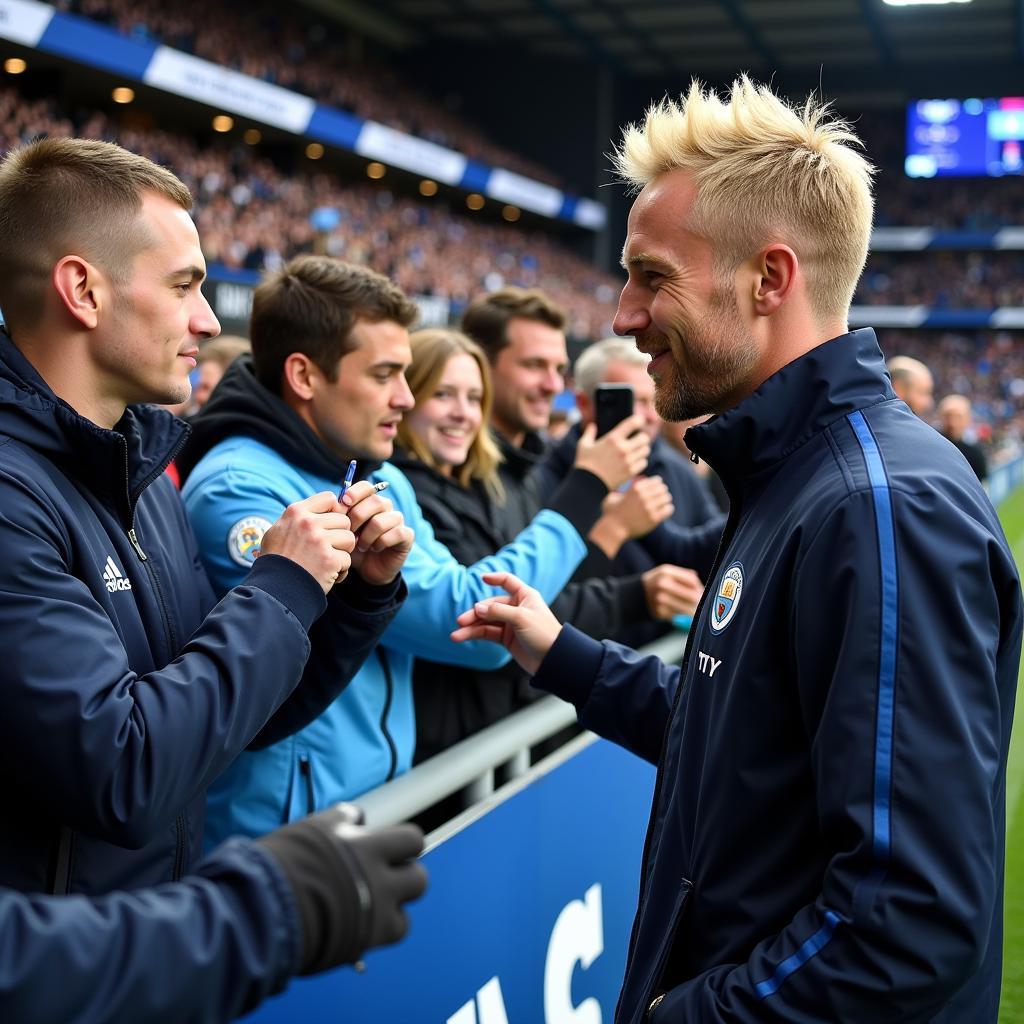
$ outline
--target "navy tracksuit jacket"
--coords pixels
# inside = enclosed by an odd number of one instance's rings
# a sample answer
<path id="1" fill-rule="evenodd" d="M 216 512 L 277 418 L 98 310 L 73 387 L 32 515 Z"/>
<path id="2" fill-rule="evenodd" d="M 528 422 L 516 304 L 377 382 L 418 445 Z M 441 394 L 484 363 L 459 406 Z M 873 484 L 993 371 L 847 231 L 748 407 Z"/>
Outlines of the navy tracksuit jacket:
<path id="1" fill-rule="evenodd" d="M 115 431 L 100 429 L 57 398 L 6 335 L 0 334 L 0 689 L 0 771 L 5 801 L 0 823 L 0 885 L 23 891 L 90 894 L 147 886 L 182 877 L 201 851 L 206 787 L 249 745 L 271 743 L 318 716 L 354 675 L 400 607 L 404 586 L 369 588 L 356 578 L 336 587 L 326 601 L 318 583 L 295 562 L 273 555 L 259 559 L 241 584 L 215 604 L 182 503 L 163 470 L 183 444 L 187 429 L 165 411 L 149 406 L 130 406 Z"/>
<path id="2" fill-rule="evenodd" d="M 582 723 L 658 765 L 658 779 L 643 862 L 640 897 L 617 1019 L 622 1024 L 801 1022 L 995 1024 L 1000 990 L 1005 768 L 1021 644 L 1022 610 L 1018 573 L 994 511 L 963 456 L 894 396 L 872 330 L 860 330 L 823 344 L 779 371 L 736 408 L 687 433 L 687 444 L 719 473 L 729 490 L 731 512 L 681 670 L 565 628 L 534 681 L 576 703 Z M 648 1017 L 651 999 L 665 997 Z"/>

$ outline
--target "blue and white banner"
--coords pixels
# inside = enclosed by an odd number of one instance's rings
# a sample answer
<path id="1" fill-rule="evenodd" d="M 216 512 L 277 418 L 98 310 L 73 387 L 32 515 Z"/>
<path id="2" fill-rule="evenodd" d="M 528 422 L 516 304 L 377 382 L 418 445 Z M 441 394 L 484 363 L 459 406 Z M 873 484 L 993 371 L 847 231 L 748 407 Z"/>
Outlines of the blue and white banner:
<path id="1" fill-rule="evenodd" d="M 850 308 L 849 321 L 850 327 L 873 327 L 914 329 L 919 328 L 979 330 L 984 329 L 1024 329 L 1024 307 L 1004 307 L 993 309 L 930 307 L 925 306 L 855 305 Z"/>
<path id="2" fill-rule="evenodd" d="M 364 974 L 345 969 L 297 982 L 246 1019 L 261 1024 L 374 1021 L 378 1024 L 590 1024 L 613 1020 L 637 896 L 639 867 L 655 777 L 654 768 L 606 741 L 596 741 L 424 855 L 431 881 L 425 898 L 410 908 L 411 932 L 399 946 L 375 951 L 366 957 Z"/>
<path id="3" fill-rule="evenodd" d="M 55 13 L 54 7 L 31 0 L 0 0 L 0 37 L 7 39 L 28 47 L 36 47 Z"/>
<path id="4" fill-rule="evenodd" d="M 72 60 L 239 116 L 329 144 L 468 191 L 478 191 L 495 199 L 553 219 L 565 220 L 591 230 L 601 230 L 607 221 L 604 207 L 592 200 L 582 199 L 504 169 L 488 167 L 453 150 L 314 101 L 308 97 L 154 42 L 130 38 L 89 19 L 61 12 L 36 0 L 0 0 L 0 37 Z"/>
<path id="5" fill-rule="evenodd" d="M 142 78 L 147 85 L 236 114 L 301 135 L 306 132 L 316 104 L 312 99 L 269 83 L 165 46 L 159 46 Z"/>
<path id="6" fill-rule="evenodd" d="M 460 184 L 466 165 L 466 156 L 439 145 L 401 132 L 377 122 L 367 121 L 363 125 L 355 144 L 355 151 L 359 154 L 450 185 Z"/>
<path id="7" fill-rule="evenodd" d="M 872 233 L 870 248 L 873 252 L 941 250 L 1024 250 L 1024 227 L 1008 227 L 997 230 L 978 231 L 962 230 L 939 230 L 927 227 L 878 227 Z"/>
<path id="8" fill-rule="evenodd" d="M 501 202 L 512 204 L 550 218 L 556 218 L 563 206 L 563 194 L 557 189 L 501 168 L 497 168 L 492 171 L 486 192 L 489 196 Z"/>

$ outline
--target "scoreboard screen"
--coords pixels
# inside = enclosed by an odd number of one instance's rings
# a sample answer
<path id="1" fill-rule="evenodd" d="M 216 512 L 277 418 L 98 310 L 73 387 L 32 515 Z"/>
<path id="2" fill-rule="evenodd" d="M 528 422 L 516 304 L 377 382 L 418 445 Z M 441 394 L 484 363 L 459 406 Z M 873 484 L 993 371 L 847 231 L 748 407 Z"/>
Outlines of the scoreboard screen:
<path id="1" fill-rule="evenodd" d="M 909 177 L 968 176 L 991 176 L 1022 175 L 1024 167 L 1024 97 L 1005 97 L 996 99 L 922 99 L 908 104 L 905 171 Z"/>

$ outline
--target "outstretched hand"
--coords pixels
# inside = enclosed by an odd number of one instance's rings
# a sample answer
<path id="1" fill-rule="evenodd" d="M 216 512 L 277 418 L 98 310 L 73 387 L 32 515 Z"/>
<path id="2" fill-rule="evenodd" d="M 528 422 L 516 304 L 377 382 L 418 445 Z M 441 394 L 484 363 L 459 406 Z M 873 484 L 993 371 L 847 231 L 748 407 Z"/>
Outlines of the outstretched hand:
<path id="1" fill-rule="evenodd" d="M 457 617 L 459 628 L 452 632 L 451 639 L 456 642 L 484 639 L 501 644 L 508 650 L 519 665 L 531 675 L 535 674 L 560 633 L 562 626 L 538 592 L 510 573 L 499 572 L 483 574 L 483 581 L 506 590 L 506 594 L 480 601 Z"/>

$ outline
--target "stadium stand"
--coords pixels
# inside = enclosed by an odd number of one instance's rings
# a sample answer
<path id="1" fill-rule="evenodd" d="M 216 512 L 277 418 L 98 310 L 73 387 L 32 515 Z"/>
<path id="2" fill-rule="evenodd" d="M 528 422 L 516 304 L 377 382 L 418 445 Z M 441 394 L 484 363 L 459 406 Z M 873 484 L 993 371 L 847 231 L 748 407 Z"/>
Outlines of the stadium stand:
<path id="1" fill-rule="evenodd" d="M 550 170 L 490 141 L 481 130 L 445 109 L 442 102 L 405 82 L 393 66 L 360 55 L 365 45 L 331 23 L 330 28 L 295 4 L 288 5 L 286 16 L 279 5 L 263 0 L 246 5 L 246 32 L 238 32 L 238 8 L 222 0 L 204 4 L 202 32 L 191 17 L 156 0 L 60 0 L 52 6 L 101 22 L 129 37 L 157 41 L 346 110 L 462 152 L 472 158 L 510 169 L 560 188 L 562 182 Z"/>
<path id="2" fill-rule="evenodd" d="M 474 293 L 510 284 L 528 287 L 541 283 L 570 314 L 570 335 L 592 339 L 608 332 L 618 290 L 618 280 L 559 245 L 551 236 L 456 215 L 442 202 L 429 203 L 400 197 L 383 186 L 345 184 L 324 173 L 288 173 L 252 148 L 219 141 L 203 143 L 172 132 L 121 127 L 110 115 L 96 110 L 71 115 L 53 100 L 30 100 L 12 87 L 0 91 L 0 144 L 4 152 L 20 142 L 45 134 L 74 135 L 116 141 L 171 168 L 190 186 L 196 199 L 195 215 L 208 262 L 228 268 L 255 271 L 279 266 L 287 258 L 321 245 L 327 253 L 369 266 L 394 278 L 410 294 L 449 298 L 455 316 Z M 312 210 L 334 206 L 341 215 L 336 227 L 319 239 L 309 219 Z"/>

